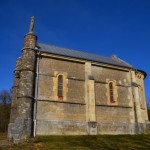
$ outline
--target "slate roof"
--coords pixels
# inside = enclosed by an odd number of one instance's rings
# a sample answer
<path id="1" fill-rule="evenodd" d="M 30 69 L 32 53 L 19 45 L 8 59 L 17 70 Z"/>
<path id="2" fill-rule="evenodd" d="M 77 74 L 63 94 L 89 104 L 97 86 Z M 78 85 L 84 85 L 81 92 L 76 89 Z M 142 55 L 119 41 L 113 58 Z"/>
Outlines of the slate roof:
<path id="1" fill-rule="evenodd" d="M 75 58 L 77 58 L 85 60 L 89 60 L 94 62 L 98 62 L 102 63 L 109 64 L 113 65 L 118 66 L 129 68 L 134 68 L 133 66 L 124 61 L 119 58 L 115 57 L 117 56 L 114 57 L 118 59 L 114 59 L 113 57 L 107 57 L 103 56 L 90 53 L 82 51 L 70 49 L 69 48 L 65 48 L 57 46 L 40 43 L 37 43 L 37 47 L 39 51 L 48 53 L 55 54 L 59 55 L 64 56 Z"/>

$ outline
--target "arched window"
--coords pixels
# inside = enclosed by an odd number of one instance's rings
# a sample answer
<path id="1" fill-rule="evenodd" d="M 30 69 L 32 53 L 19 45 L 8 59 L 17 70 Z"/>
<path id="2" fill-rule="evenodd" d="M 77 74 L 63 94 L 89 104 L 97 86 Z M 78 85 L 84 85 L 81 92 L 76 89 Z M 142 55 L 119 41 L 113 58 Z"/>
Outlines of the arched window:
<path id="1" fill-rule="evenodd" d="M 111 81 L 109 84 L 109 90 L 110 98 L 110 102 L 113 103 L 115 102 L 114 97 L 114 92 L 113 83 Z"/>
<path id="2" fill-rule="evenodd" d="M 59 98 L 63 98 L 63 77 L 64 76 L 60 75 L 58 77 L 58 93 L 57 94 Z"/>

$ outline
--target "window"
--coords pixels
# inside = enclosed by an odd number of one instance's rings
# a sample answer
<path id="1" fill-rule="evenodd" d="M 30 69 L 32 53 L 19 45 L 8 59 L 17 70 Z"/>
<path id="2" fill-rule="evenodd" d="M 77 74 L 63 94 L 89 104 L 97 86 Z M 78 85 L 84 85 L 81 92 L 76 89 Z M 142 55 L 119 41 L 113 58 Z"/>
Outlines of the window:
<path id="1" fill-rule="evenodd" d="M 60 101 L 66 101 L 67 99 L 68 85 L 68 81 L 67 77 L 69 75 L 65 72 L 59 71 L 54 71 L 53 84 L 53 100 Z"/>
<path id="2" fill-rule="evenodd" d="M 64 76 L 60 75 L 58 77 L 58 94 L 57 92 L 58 98 L 64 99 L 63 98 L 63 77 Z"/>
<path id="3" fill-rule="evenodd" d="M 107 81 L 107 86 L 106 84 L 107 91 L 106 92 L 107 100 L 107 104 L 110 105 L 118 105 L 118 99 L 117 101 L 118 97 L 117 89 L 118 89 L 116 85 L 116 81 L 114 80 L 109 80 L 111 81 Z"/>
<path id="4" fill-rule="evenodd" d="M 109 88 L 110 100 L 111 103 L 115 103 L 114 96 L 114 92 L 113 83 L 111 81 L 109 84 Z"/>
<path id="5" fill-rule="evenodd" d="M 111 81 L 109 84 L 109 90 L 110 98 L 110 102 L 113 102 L 114 101 L 113 88 L 113 83 Z"/>

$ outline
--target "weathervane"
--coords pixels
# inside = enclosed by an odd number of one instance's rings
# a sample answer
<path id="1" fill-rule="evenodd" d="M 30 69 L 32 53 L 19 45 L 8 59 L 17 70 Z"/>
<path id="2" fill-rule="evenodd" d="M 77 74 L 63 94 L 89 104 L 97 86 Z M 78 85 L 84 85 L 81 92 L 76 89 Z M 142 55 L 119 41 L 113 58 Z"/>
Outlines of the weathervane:
<path id="1" fill-rule="evenodd" d="M 29 33 L 33 33 L 34 31 L 34 16 L 32 16 L 31 19 L 30 26 Z"/>

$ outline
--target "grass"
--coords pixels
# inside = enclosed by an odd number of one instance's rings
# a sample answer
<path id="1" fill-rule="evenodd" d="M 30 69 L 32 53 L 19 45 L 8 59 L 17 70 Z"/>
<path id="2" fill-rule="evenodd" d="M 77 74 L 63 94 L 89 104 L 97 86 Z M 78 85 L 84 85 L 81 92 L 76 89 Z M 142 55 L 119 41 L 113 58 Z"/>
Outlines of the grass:
<path id="1" fill-rule="evenodd" d="M 5 140 L 7 137 L 7 133 L 2 133 L 4 132 L 1 133 L 0 131 L 0 141 L 3 140 Z"/>
<path id="2" fill-rule="evenodd" d="M 149 150 L 150 148 L 150 135 L 145 135 L 141 134 L 143 135 L 108 135 L 88 136 L 38 136 L 28 142 L 23 143 L 21 144 L 9 146 L 0 146 L 0 150 L 2 149 L 19 150 L 41 150 L 39 149 L 46 150 Z M 2 136 L 2 138 L 0 134 L 0 140 L 4 139 L 4 136 Z"/>

